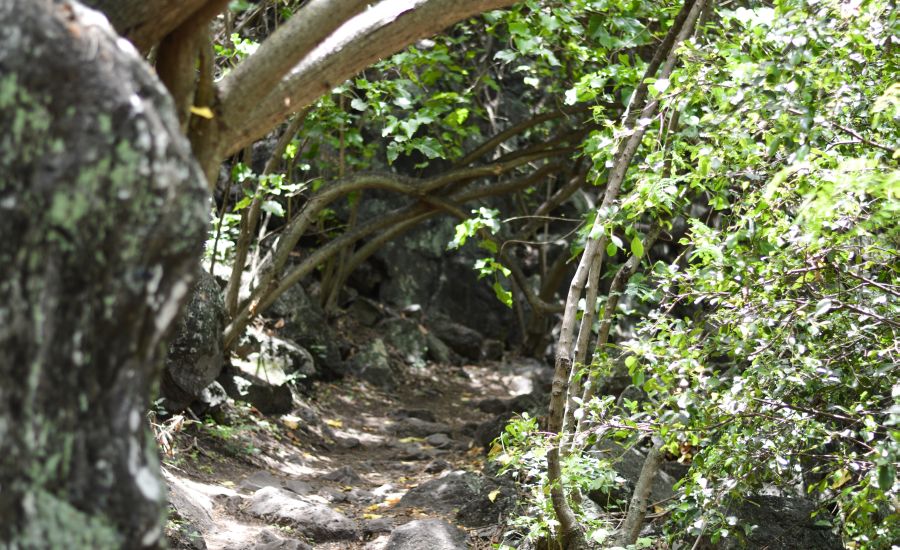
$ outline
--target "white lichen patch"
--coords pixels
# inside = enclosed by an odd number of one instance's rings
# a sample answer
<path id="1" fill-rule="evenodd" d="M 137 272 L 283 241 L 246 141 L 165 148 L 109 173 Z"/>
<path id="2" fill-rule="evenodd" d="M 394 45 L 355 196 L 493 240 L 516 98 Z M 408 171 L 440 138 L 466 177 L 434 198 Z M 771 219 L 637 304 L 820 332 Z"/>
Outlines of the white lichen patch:
<path id="1" fill-rule="evenodd" d="M 162 534 L 162 530 L 160 526 L 157 525 L 143 535 L 141 541 L 142 546 L 152 546 L 158 541 Z"/>
<path id="2" fill-rule="evenodd" d="M 150 469 L 146 467 L 141 467 L 138 471 L 134 478 L 135 483 L 143 496 L 148 500 L 156 502 L 161 500 L 162 494 L 162 489 L 159 481 Z"/>

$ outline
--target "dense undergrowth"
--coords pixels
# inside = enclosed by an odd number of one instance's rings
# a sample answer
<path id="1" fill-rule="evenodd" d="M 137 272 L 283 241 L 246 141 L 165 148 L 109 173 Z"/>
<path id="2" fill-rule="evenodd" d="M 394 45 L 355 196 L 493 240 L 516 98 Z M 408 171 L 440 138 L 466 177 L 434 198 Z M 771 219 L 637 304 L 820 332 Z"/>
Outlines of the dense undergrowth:
<path id="1" fill-rule="evenodd" d="M 476 268 L 518 317 L 516 345 L 542 355 L 565 290 L 560 283 L 588 242 L 602 238 L 606 266 L 593 293 L 577 307 L 594 315 L 582 360 L 574 365 L 564 431 L 548 433 L 530 416 L 509 425 L 491 454 L 532 494 L 526 513 L 512 522 L 511 533 L 534 542 L 558 535 L 559 523 L 550 496 L 546 459 L 548 449 L 562 448 L 562 484 L 585 534 L 595 544 L 611 546 L 622 510 L 596 512 L 580 496 L 618 483 L 609 462 L 595 451 L 606 441 L 637 448 L 652 442 L 667 458 L 691 466 L 672 499 L 655 510 L 655 539 L 639 538 L 634 545 L 741 538 L 745 534 L 730 509 L 762 489 L 814 499 L 821 525 L 839 532 L 847 548 L 886 549 L 900 537 L 898 332 L 898 121 L 900 117 L 896 10 L 890 1 L 778 0 L 705 5 L 695 29 L 677 48 L 670 74 L 644 74 L 682 4 L 622 0 L 526 1 L 505 12 L 491 12 L 384 61 L 335 89 L 293 125 L 265 168 L 253 165 L 250 154 L 234 159 L 232 177 L 243 193 L 214 213 L 219 228 L 210 250 L 219 262 L 233 263 L 254 202 L 268 216 L 254 245 L 256 261 L 235 263 L 235 270 L 254 270 L 299 214 L 311 219 L 301 248 L 335 251 L 305 272 L 321 281 L 321 302 L 334 307 L 338 290 L 386 239 L 372 236 L 380 229 L 393 236 L 440 212 L 460 219 L 454 248 L 470 239 L 481 249 Z M 639 130 L 642 137 L 616 197 L 598 209 L 624 143 Z M 222 67 L 252 51 L 254 41 L 239 34 L 224 38 Z M 367 211 L 367 199 L 388 189 L 407 196 L 388 214 Z M 326 203 L 314 200 L 364 174 L 388 174 L 372 186 L 349 186 Z M 637 391 L 616 402 L 611 381 L 625 376 Z M 643 84 L 651 109 L 632 104 Z"/>

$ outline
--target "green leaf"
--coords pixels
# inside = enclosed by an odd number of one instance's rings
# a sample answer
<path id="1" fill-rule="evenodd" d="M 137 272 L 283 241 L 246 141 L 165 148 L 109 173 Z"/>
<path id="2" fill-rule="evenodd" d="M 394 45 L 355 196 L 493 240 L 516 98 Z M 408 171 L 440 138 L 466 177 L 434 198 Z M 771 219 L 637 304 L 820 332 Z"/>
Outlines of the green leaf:
<path id="1" fill-rule="evenodd" d="M 492 286 L 493 289 L 497 298 L 508 307 L 511 308 L 513 304 L 512 301 L 512 293 L 504 288 L 499 281 L 495 281 Z"/>
<path id="2" fill-rule="evenodd" d="M 364 101 L 358 98 L 354 98 L 349 105 L 354 109 L 360 111 L 364 111 L 368 108 L 368 104 Z"/>
<path id="3" fill-rule="evenodd" d="M 618 249 L 616 245 L 612 242 L 609 242 L 606 247 L 606 251 L 607 255 L 611 257 L 615 255 Z"/>
<path id="4" fill-rule="evenodd" d="M 479 242 L 479 247 L 488 251 L 493 254 L 497 254 L 498 250 L 498 246 L 496 242 L 490 239 L 484 239 Z"/>
<path id="5" fill-rule="evenodd" d="M 285 213 L 283 206 L 277 201 L 270 200 L 262 202 L 261 208 L 263 211 L 277 217 L 284 217 Z"/>
<path id="6" fill-rule="evenodd" d="M 233 212 L 237 212 L 249 206 L 252 201 L 252 198 L 248 196 L 244 196 L 233 208 Z"/>
<path id="7" fill-rule="evenodd" d="M 670 83 L 669 79 L 657 79 L 652 85 L 651 83 L 651 88 L 655 91 L 656 95 L 662 94 L 669 87 Z"/>
<path id="8" fill-rule="evenodd" d="M 831 309 L 832 305 L 832 301 L 828 298 L 824 298 L 817 303 L 816 308 L 814 313 L 814 317 L 820 316 L 826 313 Z"/>
<path id="9" fill-rule="evenodd" d="M 642 243 L 639 237 L 635 236 L 631 243 L 631 250 L 634 256 L 638 257 L 642 257 L 644 253 L 644 248 Z"/>
<path id="10" fill-rule="evenodd" d="M 878 484 L 880 489 L 884 491 L 888 491 L 892 489 L 896 474 L 895 467 L 891 464 L 883 464 L 878 466 Z"/>

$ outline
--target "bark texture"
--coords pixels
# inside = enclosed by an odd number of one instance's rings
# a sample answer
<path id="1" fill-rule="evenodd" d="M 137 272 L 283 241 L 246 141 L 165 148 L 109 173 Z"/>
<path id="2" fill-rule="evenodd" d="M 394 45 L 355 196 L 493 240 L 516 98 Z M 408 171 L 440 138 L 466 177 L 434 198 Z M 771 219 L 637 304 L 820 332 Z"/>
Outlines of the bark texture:
<path id="1" fill-rule="evenodd" d="M 0 548 L 163 548 L 164 487 L 159 479 L 157 454 L 143 417 L 165 353 L 164 340 L 188 293 L 201 248 L 207 208 L 205 185 L 175 118 L 172 104 L 161 84 L 129 43 L 115 35 L 103 16 L 74 2 L 58 0 L 3 0 L 0 4 L 0 128 L 0 258 L 0 518 Z"/>
<path id="2" fill-rule="evenodd" d="M 193 14 L 205 6 L 210 0 L 85 0 L 84 4 L 103 12 L 118 33 L 131 41 L 140 51 L 145 52 L 161 41 L 164 37 L 177 28 Z"/>

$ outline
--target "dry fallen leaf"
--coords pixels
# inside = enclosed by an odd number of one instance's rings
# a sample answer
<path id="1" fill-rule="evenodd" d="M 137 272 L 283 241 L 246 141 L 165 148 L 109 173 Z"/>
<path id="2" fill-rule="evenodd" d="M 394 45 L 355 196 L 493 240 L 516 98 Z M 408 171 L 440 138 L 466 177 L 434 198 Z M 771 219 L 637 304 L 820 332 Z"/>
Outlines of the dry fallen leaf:
<path id="1" fill-rule="evenodd" d="M 329 426 L 335 428 L 341 428 L 343 425 L 342 421 L 337 419 L 325 419 L 325 423 Z"/>
<path id="2" fill-rule="evenodd" d="M 286 415 L 281 418 L 283 424 L 288 428 L 293 430 L 298 429 L 300 425 L 301 419 L 297 417 L 289 415 Z"/>
<path id="3" fill-rule="evenodd" d="M 499 494 L 500 494 L 500 489 L 492 491 L 488 494 L 488 498 L 490 502 L 494 502 Z"/>
<path id="4" fill-rule="evenodd" d="M 191 106 L 189 111 L 193 114 L 203 118 L 210 119 L 214 118 L 214 113 L 210 108 L 205 106 L 201 107 L 195 106 Z"/>

